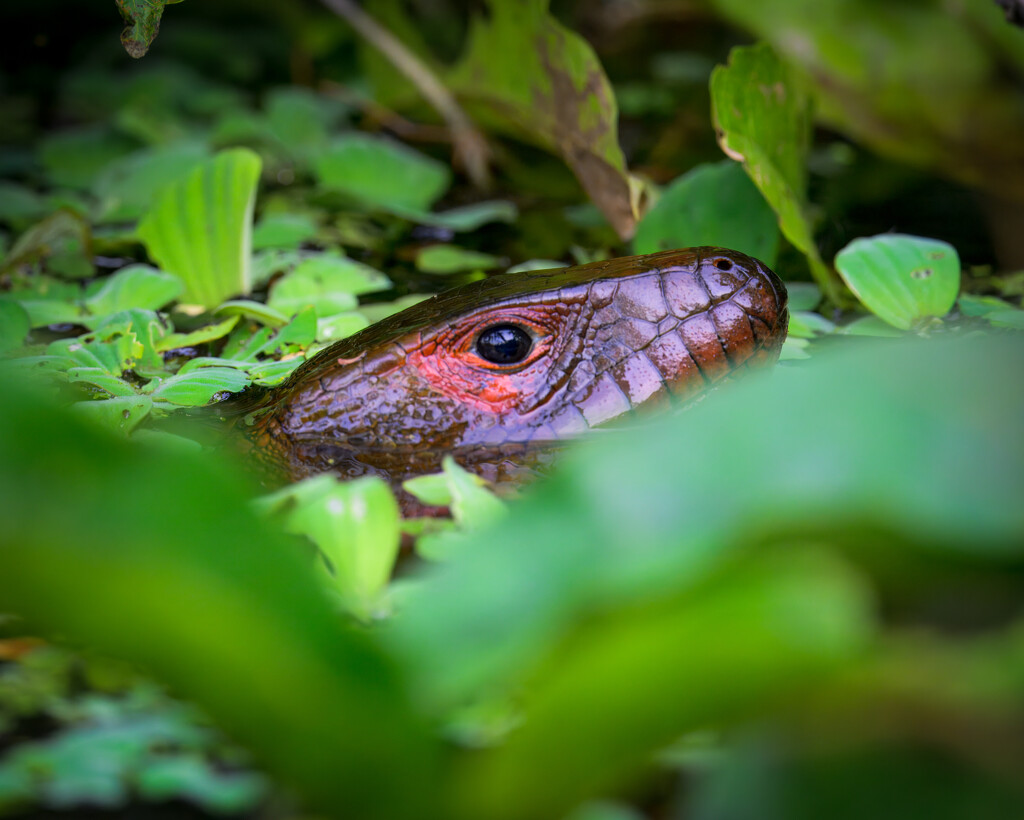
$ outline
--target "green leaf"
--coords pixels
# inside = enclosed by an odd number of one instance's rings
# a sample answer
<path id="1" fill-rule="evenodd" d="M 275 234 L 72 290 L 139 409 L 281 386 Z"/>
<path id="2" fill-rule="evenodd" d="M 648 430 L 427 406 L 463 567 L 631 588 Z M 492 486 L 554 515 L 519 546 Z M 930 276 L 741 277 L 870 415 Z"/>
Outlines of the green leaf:
<path id="1" fill-rule="evenodd" d="M 128 154 L 137 147 L 137 143 L 126 139 L 105 128 L 97 127 L 70 130 L 53 133 L 40 140 L 39 157 L 52 184 L 81 191 L 89 190 L 103 170 L 111 163 Z"/>
<path id="2" fill-rule="evenodd" d="M 416 258 L 416 267 L 423 272 L 439 275 L 446 275 L 469 271 L 490 269 L 501 266 L 503 262 L 502 258 L 452 245 L 440 244 L 426 247 L 418 252 Z"/>
<path id="3" fill-rule="evenodd" d="M 31 325 L 29 314 L 18 302 L 6 299 L 0 299 L 0 353 L 15 349 L 21 346 L 29 332 Z"/>
<path id="4" fill-rule="evenodd" d="M 132 308 L 99 318 L 87 320 L 94 329 L 94 336 L 104 341 L 114 338 L 118 334 L 131 334 L 139 346 L 135 351 L 135 359 L 131 368 L 141 375 L 163 375 L 163 360 L 157 347 L 167 332 L 167 327 L 154 311 L 137 308 Z"/>
<path id="5" fill-rule="evenodd" d="M 108 165 L 95 181 L 94 190 L 99 200 L 98 220 L 105 223 L 124 222 L 139 219 L 148 211 L 165 188 L 188 175 L 196 166 L 209 159 L 210 150 L 202 142 L 186 141 L 139 150 Z"/>
<path id="6" fill-rule="evenodd" d="M 994 327 L 1012 328 L 1013 329 L 1024 330 L 1024 310 L 1011 309 L 1007 310 L 993 311 L 985 316 Z"/>
<path id="7" fill-rule="evenodd" d="M 897 338 L 904 337 L 904 333 L 876 316 L 862 316 L 838 328 L 837 333 L 844 335 L 891 338 Z"/>
<path id="8" fill-rule="evenodd" d="M 774 265 L 778 249 L 779 233 L 775 214 L 739 164 L 730 160 L 715 164 L 705 164 L 697 167 L 675 180 L 664 192 L 653 209 L 645 215 L 639 225 L 633 243 L 634 252 L 642 254 L 671 249 L 707 245 L 734 249 L 759 259 L 770 266 Z"/>
<path id="9" fill-rule="evenodd" d="M 367 321 L 372 324 L 430 298 L 429 294 L 414 294 L 405 295 L 393 301 L 362 305 L 359 309 L 359 313 L 366 317 Z"/>
<path id="10" fill-rule="evenodd" d="M 243 316 L 271 327 L 280 327 L 288 323 L 288 316 L 260 302 L 245 300 L 233 300 L 223 303 L 214 310 L 214 314 L 232 317 Z"/>
<path id="11" fill-rule="evenodd" d="M 716 67 L 711 76 L 712 115 L 723 151 L 732 158 L 742 162 L 751 178 L 778 216 L 779 225 L 786 238 L 806 256 L 815 280 L 829 298 L 837 303 L 840 293 L 838 281 L 822 260 L 815 244 L 806 201 L 806 158 L 809 146 L 811 122 L 810 105 L 805 92 L 790 71 L 781 63 L 766 43 L 736 48 L 730 52 L 729 65 Z"/>
<path id="12" fill-rule="evenodd" d="M 116 0 L 117 6 L 125 23 L 125 27 L 121 34 L 121 43 L 130 56 L 137 59 L 145 55 L 159 32 L 160 22 L 165 6 L 176 3 L 182 0 Z"/>
<path id="13" fill-rule="evenodd" d="M 270 90 L 265 101 L 266 121 L 270 134 L 290 158 L 305 163 L 326 148 L 331 134 L 345 110 L 343 105 L 311 89 L 295 86 L 288 86 Z"/>
<path id="14" fill-rule="evenodd" d="M 992 296 L 982 296 L 971 294 L 962 294 L 958 300 L 958 307 L 962 315 L 972 317 L 984 317 L 994 312 L 1015 309 L 1013 305 L 1002 299 Z"/>
<path id="15" fill-rule="evenodd" d="M 303 362 L 302 358 L 293 358 L 287 360 L 262 362 L 248 367 L 247 371 L 252 379 L 253 383 L 262 386 L 275 386 L 285 381 Z"/>
<path id="16" fill-rule="evenodd" d="M 668 602 L 645 606 L 585 629 L 557 649 L 532 682 L 524 702 L 525 720 L 503 745 L 477 761 L 470 775 L 470 799 L 478 801 L 470 815 L 518 818 L 562 816 L 573 804 L 616 782 L 647 756 L 683 734 L 740 715 L 756 714 L 780 700 L 809 695 L 862 649 L 871 635 L 870 596 L 858 575 L 836 558 L 820 552 L 777 552 L 753 557 Z"/>
<path id="17" fill-rule="evenodd" d="M 275 283 L 270 293 L 267 305 L 285 315 L 291 315 L 306 306 L 313 305 L 319 315 L 324 317 L 353 309 L 358 305 L 357 295 L 388 289 L 392 284 L 385 275 L 367 265 L 345 257 L 323 254 L 305 260 Z"/>
<path id="18" fill-rule="evenodd" d="M 257 155 L 246 149 L 229 149 L 221 152 L 213 159 L 198 166 L 183 179 L 167 187 L 138 226 L 137 234 L 162 269 L 180 278 L 185 286 L 181 301 L 212 307 L 230 296 L 248 293 L 251 286 L 251 222 L 261 162 Z"/>
<path id="19" fill-rule="evenodd" d="M 285 508 L 285 531 L 307 536 L 318 548 L 323 559 L 319 565 L 324 579 L 353 613 L 364 619 L 370 618 L 378 607 L 397 558 L 400 537 L 398 506 L 387 484 L 376 477 L 341 483 L 334 476 L 322 475 L 293 485 L 262 500 L 261 505 L 266 511 Z"/>
<path id="20" fill-rule="evenodd" d="M 908 330 L 919 326 L 931 319 L 945 316 L 952 308 L 959 292 L 960 264 L 956 249 L 942 241 L 898 234 L 885 234 L 874 237 L 855 239 L 836 255 L 836 266 L 846 283 L 865 306 L 880 318 L 897 328 Z"/>
<path id="21" fill-rule="evenodd" d="M 44 198 L 33 190 L 25 186 L 13 182 L 3 181 L 0 185 L 0 222 L 20 224 L 40 219 L 47 215 L 49 208 Z"/>
<path id="22" fill-rule="evenodd" d="M 788 332 L 789 337 L 812 339 L 815 335 L 832 333 L 835 329 L 835 324 L 819 314 L 808 311 L 791 311 Z"/>
<path id="23" fill-rule="evenodd" d="M 489 127 L 535 144 L 560 156 L 571 169 L 592 201 L 597 205 L 621 238 L 628 239 L 634 232 L 637 215 L 633 182 L 627 171 L 617 132 L 618 113 L 613 90 L 595 53 L 583 38 L 561 25 L 548 11 L 548 0 L 526 0 L 517 4 L 492 0 L 487 3 L 487 13 L 473 16 L 465 52 L 445 81 L 466 106 L 469 113 Z"/>
<path id="24" fill-rule="evenodd" d="M 170 350 L 201 345 L 222 338 L 230 332 L 238 323 L 240 316 L 236 315 L 217 323 L 207 325 L 189 333 L 170 333 L 156 343 L 156 350 L 162 353 Z"/>
<path id="25" fill-rule="evenodd" d="M 788 306 L 791 311 L 812 311 L 821 303 L 821 289 L 815 284 L 810 282 L 785 282 L 788 295 Z"/>
<path id="26" fill-rule="evenodd" d="M 18 436 L 0 435 L 0 497 L 4 497 L 4 515 L 0 519 L 0 595 L 6 611 L 19 613 L 38 635 L 57 635 L 140 666 L 193 702 L 242 743 L 313 812 L 328 816 L 340 807 L 367 820 L 401 820 L 438 816 L 439 751 L 424 720 L 414 711 L 406 684 L 397 666 L 369 635 L 349 628 L 319 590 L 306 557 L 277 528 L 255 516 L 248 503 L 250 488 L 238 485 L 246 470 L 222 452 L 213 457 L 121 441 L 65 411 L 28 399 L 14 386 L 0 405 L 0 430 L 18 430 Z M 392 789 L 394 771 L 403 771 L 402 789 Z"/>
<path id="27" fill-rule="evenodd" d="M 2 268 L 9 270 L 17 266 L 41 262 L 64 274 L 69 278 L 86 278 L 93 275 L 94 269 L 92 262 L 92 237 L 88 222 L 78 215 L 67 210 L 59 210 L 27 230 L 19 237 L 3 260 Z"/>
<path id="28" fill-rule="evenodd" d="M 447 190 L 451 180 L 451 172 L 447 166 L 396 142 L 363 134 L 350 134 L 338 138 L 315 160 L 314 165 L 319 182 L 323 187 L 345 193 L 369 205 L 389 209 L 425 211 Z"/>
<path id="29" fill-rule="evenodd" d="M 159 309 L 175 299 L 181 292 L 183 287 L 181 280 L 174 276 L 145 265 L 131 265 L 116 272 L 105 280 L 100 290 L 85 300 L 85 306 L 94 316 L 103 316 L 132 308 L 151 309 Z"/>
<path id="30" fill-rule="evenodd" d="M 369 322 L 361 312 L 345 312 L 326 317 L 317 321 L 316 341 L 323 343 L 332 342 L 351 335 L 369 326 Z"/>
<path id="31" fill-rule="evenodd" d="M 278 249 L 297 249 L 303 244 L 316 236 L 317 226 L 309 216 L 301 214 L 281 213 L 264 216 L 257 224 L 253 233 L 253 250 Z"/>
<path id="32" fill-rule="evenodd" d="M 137 775 L 136 781 L 140 796 L 149 801 L 188 800 L 215 814 L 238 814 L 251 809 L 265 796 L 267 789 L 266 779 L 260 775 L 249 772 L 225 772 L 196 756 L 176 756 L 172 758 L 153 757 L 143 765 Z"/>
<path id="33" fill-rule="evenodd" d="M 100 368 L 104 372 L 114 376 L 120 376 L 124 371 L 132 369 L 144 350 L 134 333 L 116 330 L 108 334 L 85 334 L 75 339 L 62 339 L 51 343 L 47 349 L 49 355 L 62 356 L 67 359 L 72 367 Z"/>
<path id="34" fill-rule="evenodd" d="M 424 224 L 434 225 L 458 232 L 467 232 L 475 230 L 483 225 L 496 222 L 513 224 L 518 216 L 518 209 L 514 203 L 506 200 L 493 200 L 480 202 L 435 213 L 423 215 L 420 221 Z"/>
<path id="35" fill-rule="evenodd" d="M 149 396 L 125 395 L 112 392 L 114 397 L 100 400 L 76 402 L 72 407 L 73 411 L 90 420 L 90 423 L 97 424 L 109 430 L 130 433 L 149 413 L 153 405 L 153 400 Z"/>
<path id="36" fill-rule="evenodd" d="M 423 702 L 452 705 L 483 689 L 514 687 L 579 617 L 594 618 L 602 608 L 658 599 L 669 591 L 680 594 L 753 544 L 770 552 L 773 545 L 795 542 L 842 546 L 869 564 L 872 556 L 904 555 L 916 567 L 937 556 L 994 563 L 1021 560 L 1024 531 L 1024 439 L 1005 435 L 1024 414 L 1024 381 L 1005 376 L 1024 371 L 1024 339 L 1005 333 L 996 338 L 871 341 L 840 353 L 824 349 L 799 367 L 779 368 L 762 378 L 750 377 L 683 413 L 649 423 L 631 435 L 598 436 L 565 454 L 555 475 L 517 502 L 514 515 L 478 534 L 471 549 L 460 549 L 405 601 L 401 617 L 387 627 L 387 636 L 415 670 Z M 758 470 L 737 470 L 736 465 L 775 465 L 770 483 Z"/>
<path id="37" fill-rule="evenodd" d="M 221 400 L 228 394 L 240 392 L 251 382 L 247 374 L 237 369 L 225 367 L 202 367 L 187 373 L 181 373 L 159 381 L 150 394 L 154 400 L 182 406 L 205 406 Z"/>
<path id="38" fill-rule="evenodd" d="M 96 387 L 114 397 L 137 397 L 137 392 L 129 383 L 99 367 L 71 367 L 67 371 L 68 381 L 72 383 L 84 383 Z"/>

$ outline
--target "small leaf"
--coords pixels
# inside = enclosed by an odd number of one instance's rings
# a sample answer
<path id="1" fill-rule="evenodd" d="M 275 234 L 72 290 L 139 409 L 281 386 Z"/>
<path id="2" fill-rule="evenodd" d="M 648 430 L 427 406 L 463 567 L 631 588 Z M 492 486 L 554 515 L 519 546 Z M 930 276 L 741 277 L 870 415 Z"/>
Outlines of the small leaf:
<path id="1" fill-rule="evenodd" d="M 212 312 L 216 315 L 235 316 L 243 316 L 271 327 L 280 327 L 288 323 L 288 316 L 262 303 L 248 300 L 232 300 L 221 304 Z"/>
<path id="2" fill-rule="evenodd" d="M 268 305 L 286 315 L 291 315 L 306 306 L 313 305 L 317 310 L 318 315 L 325 316 L 351 310 L 358 305 L 357 295 L 391 288 L 391 282 L 384 274 L 364 264 L 345 257 L 323 254 L 305 260 L 275 283 L 268 298 Z"/>
<path id="3" fill-rule="evenodd" d="M 255 384 L 262 386 L 275 386 L 286 380 L 296 368 L 302 364 L 303 359 L 297 357 L 287 360 L 262 362 L 248 367 L 247 371 Z"/>
<path id="4" fill-rule="evenodd" d="M 71 406 L 74 411 L 109 429 L 129 433 L 149 414 L 153 404 L 152 398 L 145 396 L 133 395 L 131 396 L 118 396 L 108 399 L 78 402 Z"/>
<path id="5" fill-rule="evenodd" d="M 738 162 L 726 161 L 720 163 L 700 165 L 674 181 L 665 191 L 655 206 L 640 222 L 633 244 L 634 251 L 641 254 L 676 248 L 710 245 L 738 250 L 773 266 L 778 249 L 779 233 L 776 216 Z"/>
<path id="6" fill-rule="evenodd" d="M 161 381 L 151 392 L 152 399 L 172 404 L 184 406 L 205 406 L 220 400 L 227 394 L 239 392 L 251 382 L 247 374 L 240 370 L 226 367 L 207 367 L 197 369 L 188 373 L 175 375 Z"/>
<path id="7" fill-rule="evenodd" d="M 832 333 L 835 329 L 835 324 L 819 314 L 808 311 L 791 311 L 788 332 L 788 337 L 805 338 L 813 338 L 814 335 Z"/>
<path id="8" fill-rule="evenodd" d="M 275 249 L 297 249 L 304 243 L 315 237 L 318 228 L 315 223 L 309 216 L 302 214 L 280 213 L 264 216 L 255 227 L 253 234 L 253 246 L 254 250 Z"/>
<path id="9" fill-rule="evenodd" d="M 332 476 L 326 475 L 303 481 L 262 500 L 262 508 L 270 510 L 291 504 L 284 526 L 288 532 L 305 535 L 316 545 L 327 562 L 321 565 L 324 578 L 354 613 L 366 619 L 372 615 L 376 604 L 390 577 L 398 552 L 400 532 L 398 506 L 387 484 L 377 477 L 342 483 Z"/>
<path id="10" fill-rule="evenodd" d="M 358 312 L 345 312 L 317 320 L 316 341 L 322 343 L 333 342 L 351 335 L 367 327 L 369 323 L 365 316 Z"/>
<path id="11" fill-rule="evenodd" d="M 959 290 L 960 264 L 956 250 L 947 243 L 936 240 L 898 234 L 885 234 L 854 240 L 836 255 L 836 266 L 846 283 L 868 309 L 892 326 L 906 330 L 914 328 L 929 319 L 945 316 L 953 307 Z"/>
<path id="12" fill-rule="evenodd" d="M 39 157 L 52 184 L 81 191 L 89 190 L 97 178 L 109 164 L 130 153 L 136 148 L 137 144 L 102 127 L 91 127 L 61 131 L 51 134 L 40 140 Z"/>
<path id="13" fill-rule="evenodd" d="M 423 272 L 439 275 L 445 275 L 469 271 L 490 269 L 501 266 L 503 260 L 498 257 L 462 248 L 454 245 L 439 244 L 426 247 L 419 251 L 416 257 L 416 267 Z"/>
<path id="14" fill-rule="evenodd" d="M 94 270 L 91 259 L 92 249 L 92 237 L 88 222 L 78 215 L 68 210 L 59 210 L 27 230 L 19 237 L 3 260 L 2 269 L 11 269 L 16 266 L 40 262 L 49 264 L 56 259 L 58 268 L 63 267 L 69 278 L 85 278 L 92 275 Z"/>
<path id="15" fill-rule="evenodd" d="M 788 295 L 788 306 L 791 311 L 812 311 L 821 303 L 821 289 L 813 282 L 786 282 L 785 284 Z"/>
<path id="16" fill-rule="evenodd" d="M 451 180 L 451 173 L 447 166 L 395 142 L 362 134 L 351 134 L 337 139 L 315 160 L 315 171 L 322 186 L 345 193 L 367 204 L 382 207 L 426 211 L 447 189 Z"/>
<path id="17" fill-rule="evenodd" d="M 991 312 L 986 317 L 991 324 L 995 327 L 1011 328 L 1013 329 L 1024 330 L 1024 310 L 1011 309 Z"/>
<path id="18" fill-rule="evenodd" d="M 994 312 L 1015 309 L 1013 305 L 1002 299 L 992 296 L 982 296 L 970 294 L 962 294 L 957 301 L 961 315 L 972 317 L 984 317 Z"/>
<path id="19" fill-rule="evenodd" d="M 146 265 L 132 265 L 118 271 L 106 279 L 101 289 L 85 301 L 86 308 L 94 315 L 101 316 L 132 308 L 159 309 L 175 299 L 181 293 L 183 286 L 179 278 Z"/>
<path id="20" fill-rule="evenodd" d="M 171 333 L 160 340 L 156 345 L 156 350 L 162 353 L 174 349 L 204 344 L 221 338 L 229 333 L 238 323 L 240 316 L 236 315 L 218 323 L 208 325 L 186 334 L 178 333 Z"/>
<path id="21" fill-rule="evenodd" d="M 45 199 L 33 190 L 25 186 L 8 181 L 0 182 L 0 221 L 10 223 L 19 223 L 28 222 L 40 219 L 47 215 L 49 209 Z"/>
<path id="22" fill-rule="evenodd" d="M 165 6 L 182 0 L 115 0 L 126 26 L 121 33 L 121 43 L 130 56 L 137 59 L 145 55 L 159 32 L 160 22 Z"/>
<path id="23" fill-rule="evenodd" d="M 365 317 L 369 323 L 373 324 L 432 297 L 428 294 L 414 294 L 405 295 L 393 301 L 364 305 L 359 308 L 359 312 Z"/>
<path id="24" fill-rule="evenodd" d="M 871 315 L 858 318 L 838 328 L 837 332 L 842 335 L 863 336 L 889 338 L 898 338 L 904 336 L 904 332 L 899 330 L 876 316 Z"/>
<path id="25" fill-rule="evenodd" d="M 440 212 L 423 215 L 418 221 L 424 224 L 434 225 L 458 232 L 469 232 L 492 222 L 514 223 L 518 215 L 518 210 L 514 203 L 506 200 L 495 200 L 476 203 Z"/>
<path id="26" fill-rule="evenodd" d="M 21 346 L 29 332 L 31 325 L 29 314 L 18 302 L 6 299 L 0 299 L 0 353 L 15 349 Z"/>
<path id="27" fill-rule="evenodd" d="M 806 160 L 810 137 L 811 117 L 809 100 L 804 90 L 767 44 L 761 43 L 753 46 L 735 47 L 730 54 L 729 65 L 716 67 L 711 76 L 712 115 L 723 151 L 732 158 L 741 161 L 752 179 L 778 216 L 779 225 L 786 238 L 806 256 L 815 280 L 830 299 L 837 302 L 840 291 L 838 281 L 821 259 L 806 211 Z"/>
<path id="28" fill-rule="evenodd" d="M 182 180 L 167 187 L 138 226 L 137 234 L 162 269 L 180 278 L 186 286 L 180 301 L 211 307 L 234 295 L 248 293 L 251 287 L 251 221 L 261 161 L 251 150 L 238 148 L 222 151 L 213 159 L 198 166 Z"/>
<path id="29" fill-rule="evenodd" d="M 135 397 L 138 393 L 129 383 L 99 367 L 72 367 L 67 372 L 68 381 L 74 383 L 84 383 L 92 385 L 104 391 L 114 397 Z"/>

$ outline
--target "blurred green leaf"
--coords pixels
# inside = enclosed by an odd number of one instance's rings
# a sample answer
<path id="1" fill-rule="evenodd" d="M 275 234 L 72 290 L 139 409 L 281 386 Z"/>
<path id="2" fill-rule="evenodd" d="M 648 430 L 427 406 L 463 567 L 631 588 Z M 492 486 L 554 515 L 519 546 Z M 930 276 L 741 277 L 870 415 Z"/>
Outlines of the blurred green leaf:
<path id="1" fill-rule="evenodd" d="M 236 814 L 252 808 L 265 795 L 267 788 L 266 780 L 262 776 L 248 772 L 219 771 L 198 756 L 186 757 L 181 755 L 173 757 L 157 757 L 145 763 L 137 775 L 137 787 L 141 796 L 149 800 L 164 801 L 173 799 L 186 800 L 217 814 Z"/>
<path id="2" fill-rule="evenodd" d="M 392 284 L 385 275 L 367 265 L 348 258 L 334 255 L 323 254 L 303 260 L 291 271 L 275 282 L 268 299 L 269 306 L 285 315 L 291 315 L 307 305 L 314 305 L 319 316 L 323 317 L 354 309 L 358 303 L 357 295 L 388 289 Z"/>
<path id="3" fill-rule="evenodd" d="M 24 341 L 31 327 L 29 315 L 23 307 L 15 301 L 0 298 L 0 353 L 18 348 Z"/>
<path id="4" fill-rule="evenodd" d="M 585 628 L 557 650 L 534 678 L 525 702 L 525 721 L 504 745 L 477 760 L 467 784 L 469 806 L 490 817 L 519 818 L 560 816 L 580 800 L 614 785 L 653 752 L 686 731 L 760 712 L 782 699 L 789 700 L 811 692 L 864 647 L 872 631 L 868 592 L 855 572 L 834 557 L 817 551 L 780 552 L 751 558 L 712 577 L 683 596 L 625 613 L 615 620 Z"/>
<path id="5" fill-rule="evenodd" d="M 428 245 L 416 254 L 416 267 L 423 272 L 438 275 L 447 275 L 468 271 L 492 269 L 502 265 L 503 260 L 495 256 L 447 244 Z"/>
<path id="6" fill-rule="evenodd" d="M 186 373 L 181 373 L 159 381 L 150 392 L 153 400 L 184 406 L 204 406 L 219 401 L 227 394 L 239 392 L 251 382 L 248 375 L 240 370 L 226 367 L 201 367 Z"/>
<path id="7" fill-rule="evenodd" d="M 822 296 L 820 288 L 816 284 L 809 282 L 785 282 L 788 295 L 788 304 L 790 311 L 812 311 L 820 304 Z"/>
<path id="8" fill-rule="evenodd" d="M 1024 330 L 1024 310 L 1012 309 L 1008 310 L 994 311 L 985 316 L 991 324 L 996 327 Z"/>
<path id="9" fill-rule="evenodd" d="M 341 104 L 309 89 L 296 86 L 275 88 L 268 93 L 265 104 L 267 126 L 271 135 L 290 157 L 302 162 L 307 162 L 327 147 L 330 135 L 336 127 L 345 110 Z"/>
<path id="10" fill-rule="evenodd" d="M 360 305 L 359 312 L 367 319 L 368 323 L 372 324 L 432 297 L 428 294 L 413 293 L 400 297 L 394 301 Z"/>
<path id="11" fill-rule="evenodd" d="M 49 208 L 45 199 L 35 191 L 23 185 L 3 180 L 0 184 L 0 221 L 15 225 L 40 219 L 47 215 Z"/>
<path id="12" fill-rule="evenodd" d="M 499 222 L 513 224 L 518 216 L 518 210 L 514 203 L 506 200 L 494 200 L 480 202 L 425 215 L 420 219 L 427 224 L 435 225 L 459 232 L 469 232 L 490 223 Z"/>
<path id="13" fill-rule="evenodd" d="M 114 397 L 124 397 L 133 398 L 138 394 L 134 387 L 123 379 L 106 371 L 102 367 L 80 366 L 68 368 L 67 375 L 69 383 L 83 383 L 91 385 Z"/>
<path id="14" fill-rule="evenodd" d="M 360 618 L 369 619 L 380 606 L 382 593 L 391 575 L 399 549 L 399 513 L 397 504 L 387 484 L 376 477 L 341 483 L 332 475 L 323 475 L 297 483 L 261 500 L 260 505 L 265 511 L 284 510 L 285 531 L 307 536 L 317 547 L 323 560 L 318 563 L 323 579 L 340 597 L 345 606 Z"/>
<path id="15" fill-rule="evenodd" d="M 792 337 L 809 339 L 818 334 L 826 334 L 835 331 L 835 324 L 819 314 L 808 311 L 791 311 L 789 320 L 788 335 Z"/>
<path id="16" fill-rule="evenodd" d="M 846 283 L 865 306 L 880 318 L 897 328 L 909 330 L 930 319 L 945 316 L 952 308 L 959 292 L 960 264 L 956 250 L 947 243 L 936 240 L 897 234 L 885 234 L 874 237 L 855 239 L 836 255 L 836 266 Z"/>
<path id="17" fill-rule="evenodd" d="M 140 58 L 145 55 L 156 37 L 160 27 L 160 22 L 165 6 L 183 1 L 181 0 L 116 0 L 117 6 L 125 23 L 125 27 L 121 34 L 121 43 L 129 55 L 134 58 Z"/>
<path id="18" fill-rule="evenodd" d="M 305 242 L 315 237 L 317 232 L 317 226 L 309 216 L 301 214 L 279 213 L 264 216 L 257 224 L 253 233 L 253 249 L 258 251 L 268 249 L 297 249 Z"/>
<path id="19" fill-rule="evenodd" d="M 234 295 L 248 293 L 251 286 L 250 272 L 252 216 L 261 163 L 257 155 L 246 149 L 230 149 L 219 153 L 215 158 L 198 166 L 183 179 L 166 188 L 138 226 L 137 234 L 162 269 L 180 278 L 185 286 L 181 301 L 211 307 Z"/>
<path id="20" fill-rule="evenodd" d="M 779 244 L 779 231 L 775 214 L 739 164 L 730 160 L 719 163 L 700 165 L 673 181 L 652 209 L 641 219 L 633 244 L 634 253 L 650 253 L 662 250 L 708 245 L 734 249 L 759 259 L 769 266 L 774 266 Z"/>
<path id="21" fill-rule="evenodd" d="M 84 191 L 90 189 L 99 175 L 109 164 L 131 152 L 138 145 L 102 127 L 91 127 L 51 133 L 41 140 L 38 153 L 50 182 L 54 185 Z"/>
<path id="22" fill-rule="evenodd" d="M 363 134 L 352 133 L 335 139 L 326 150 L 315 159 L 314 166 L 320 185 L 326 188 L 343 192 L 366 204 L 387 209 L 392 208 L 425 211 L 447 190 L 451 180 L 451 172 L 448 167 L 399 143 Z"/>
<path id="23" fill-rule="evenodd" d="M 172 301 L 181 293 L 183 286 L 179 278 L 144 265 L 131 265 L 118 271 L 106 279 L 99 291 L 85 300 L 85 305 L 92 315 L 103 316 L 131 308 L 158 309 Z"/>
<path id="24" fill-rule="evenodd" d="M 361 312 L 344 312 L 317 319 L 316 342 L 332 342 L 351 335 L 367 327 L 370 323 Z"/>
<path id="25" fill-rule="evenodd" d="M 732 158 L 742 162 L 751 178 L 778 216 L 779 226 L 786 238 L 806 256 L 816 282 L 833 302 L 839 302 L 839 283 L 820 257 L 807 212 L 806 192 L 807 182 L 806 160 L 810 139 L 811 117 L 808 98 L 793 74 L 782 64 L 768 45 L 763 43 L 753 46 L 736 47 L 731 52 L 728 66 L 717 66 L 711 76 L 712 115 L 723 151 Z"/>
<path id="26" fill-rule="evenodd" d="M 188 175 L 195 167 L 210 157 L 210 151 L 202 142 L 184 141 L 139 150 L 108 164 L 97 178 L 93 187 L 99 201 L 98 220 L 106 223 L 136 220 L 152 208 L 156 199 L 165 188 Z"/>
<path id="27" fill-rule="evenodd" d="M 982 296 L 971 294 L 962 294 L 958 300 L 958 306 L 962 315 L 972 317 L 984 317 L 994 312 L 1015 309 L 1009 302 L 994 296 Z"/>
<path id="28" fill-rule="evenodd" d="M 779 368 L 767 378 L 750 377 L 683 413 L 648 425 L 633 435 L 603 435 L 565 454 L 556 475 L 518 502 L 516 515 L 478 534 L 471 549 L 460 549 L 405 601 L 402 615 L 386 632 L 414 668 L 422 696 L 430 703 L 454 704 L 481 687 L 504 683 L 551 647 L 579 612 L 593 613 L 612 604 L 655 598 L 667 589 L 681 593 L 745 546 L 802 540 L 868 550 L 875 544 L 887 554 L 995 562 L 1020 558 L 1024 535 L 1024 508 L 1015 502 L 1024 492 L 1024 439 L 1005 435 L 1024 411 L 1024 382 L 1005 378 L 1024 369 L 1024 342 L 1018 334 L 970 340 L 872 341 L 840 355 L 823 350 L 798 367 Z M 780 465 L 767 483 L 758 470 L 736 470 L 736 465 Z"/>
<path id="29" fill-rule="evenodd" d="M 79 215 L 67 210 L 59 210 L 34 225 L 19 236 L 3 260 L 2 268 L 10 270 L 16 266 L 40 262 L 46 263 L 52 267 L 55 261 L 57 265 L 56 272 L 65 274 L 69 278 L 86 278 L 93 275 L 94 269 L 92 262 L 92 238 L 89 223 Z"/>
<path id="30" fill-rule="evenodd" d="M 196 702 L 305 799 L 311 811 L 331 813 L 339 806 L 366 818 L 433 817 L 438 771 L 426 728 L 412 712 L 397 666 L 364 635 L 344 627 L 317 587 L 308 564 L 277 530 L 254 516 L 238 483 L 241 468 L 217 459 L 128 444 L 48 405 L 30 401 L 14 389 L 0 405 L 0 494 L 5 500 L 5 514 L 0 520 L 0 592 L 5 608 L 29 618 L 34 632 L 59 633 L 138 663 Z M 394 789 L 393 772 L 403 771 L 403 789 Z"/>
<path id="31" fill-rule="evenodd" d="M 617 135 L 618 113 L 613 90 L 597 57 L 587 41 L 558 22 L 548 9 L 548 0 L 528 0 L 516 4 L 489 0 L 486 13 L 473 16 L 465 52 L 445 80 L 474 117 L 494 129 L 542 147 L 562 157 L 584 189 L 622 239 L 628 239 L 634 232 L 637 216 L 633 181 L 628 172 Z"/>

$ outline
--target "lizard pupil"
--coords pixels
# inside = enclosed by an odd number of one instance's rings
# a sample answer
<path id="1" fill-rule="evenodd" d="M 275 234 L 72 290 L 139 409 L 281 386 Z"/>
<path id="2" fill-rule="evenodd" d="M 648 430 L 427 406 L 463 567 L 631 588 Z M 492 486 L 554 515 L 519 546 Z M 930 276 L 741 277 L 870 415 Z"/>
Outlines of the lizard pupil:
<path id="1" fill-rule="evenodd" d="M 501 365 L 518 363 L 527 357 L 532 347 L 532 338 L 525 330 L 514 325 L 502 324 L 488 327 L 482 331 L 477 340 L 476 345 L 477 353 L 488 362 Z"/>

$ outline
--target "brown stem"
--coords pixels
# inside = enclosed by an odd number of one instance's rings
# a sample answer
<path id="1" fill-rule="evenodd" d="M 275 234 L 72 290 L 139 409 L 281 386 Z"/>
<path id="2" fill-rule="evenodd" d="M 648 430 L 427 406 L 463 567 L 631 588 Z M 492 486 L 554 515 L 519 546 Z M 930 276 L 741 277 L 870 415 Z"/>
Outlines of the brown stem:
<path id="1" fill-rule="evenodd" d="M 450 129 L 456 157 L 462 164 L 473 183 L 481 188 L 488 188 L 490 181 L 488 166 L 490 150 L 482 134 L 478 131 L 450 92 L 424 62 L 391 33 L 365 12 L 352 0 L 321 0 L 325 5 L 344 20 L 388 59 L 417 89 L 428 102 L 443 118 Z"/>

